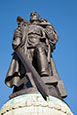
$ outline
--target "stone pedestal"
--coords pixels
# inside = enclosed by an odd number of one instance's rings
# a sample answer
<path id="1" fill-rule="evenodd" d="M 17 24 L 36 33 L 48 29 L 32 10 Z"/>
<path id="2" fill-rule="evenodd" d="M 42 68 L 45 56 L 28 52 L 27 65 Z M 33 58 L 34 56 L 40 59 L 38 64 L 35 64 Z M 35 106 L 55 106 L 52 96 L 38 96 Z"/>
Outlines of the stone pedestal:
<path id="1" fill-rule="evenodd" d="M 41 95 L 42 94 L 27 94 L 19 96 L 18 96 L 14 98 L 11 99 L 5 103 L 0 111 L 0 115 L 73 115 L 69 108 L 65 103 L 58 99 L 52 96 L 50 96 L 46 99 L 48 100 L 46 102 Z"/>

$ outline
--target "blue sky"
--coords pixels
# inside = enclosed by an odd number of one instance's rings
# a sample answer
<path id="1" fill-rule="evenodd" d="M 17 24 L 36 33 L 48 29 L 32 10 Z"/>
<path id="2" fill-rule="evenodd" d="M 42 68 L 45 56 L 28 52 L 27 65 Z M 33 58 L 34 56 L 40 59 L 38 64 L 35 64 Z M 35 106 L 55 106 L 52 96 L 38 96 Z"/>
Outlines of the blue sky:
<path id="1" fill-rule="evenodd" d="M 54 58 L 57 70 L 60 77 L 64 82 L 65 86 L 68 96 L 65 100 L 70 106 L 71 109 L 74 114 L 76 114 L 77 106 L 77 1 L 75 0 L 4 0 L 0 1 L 0 29 L 1 27 L 0 32 L 0 109 L 4 103 L 8 100 L 9 96 L 12 92 L 13 89 L 8 88 L 4 83 L 4 82 L 8 68 L 12 58 L 11 53 L 13 52 L 11 44 L 13 36 L 13 32 L 17 26 L 16 20 L 17 16 L 21 16 L 29 20 L 29 16 L 31 12 L 36 11 L 40 14 L 41 17 L 43 17 L 47 18 L 49 22 L 51 22 L 54 27 L 56 30 L 59 36 L 59 41 L 56 46 L 56 49 L 53 54 L 53 58 Z"/>

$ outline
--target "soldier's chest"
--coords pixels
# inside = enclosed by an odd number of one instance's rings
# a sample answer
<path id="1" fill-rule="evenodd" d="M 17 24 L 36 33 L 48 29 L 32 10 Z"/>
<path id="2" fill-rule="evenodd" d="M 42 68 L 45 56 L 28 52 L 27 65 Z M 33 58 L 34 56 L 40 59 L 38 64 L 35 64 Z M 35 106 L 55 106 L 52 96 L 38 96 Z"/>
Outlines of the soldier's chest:
<path id="1" fill-rule="evenodd" d="M 41 27 L 38 25 L 30 25 L 29 28 L 29 34 L 30 32 L 35 33 L 41 33 L 42 31 L 42 27 Z"/>

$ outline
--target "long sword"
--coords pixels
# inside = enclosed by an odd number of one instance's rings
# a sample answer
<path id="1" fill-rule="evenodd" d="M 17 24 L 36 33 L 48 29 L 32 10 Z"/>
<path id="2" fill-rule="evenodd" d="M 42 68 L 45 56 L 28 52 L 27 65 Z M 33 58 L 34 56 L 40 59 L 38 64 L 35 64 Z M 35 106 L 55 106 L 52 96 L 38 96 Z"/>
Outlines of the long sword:
<path id="1" fill-rule="evenodd" d="M 27 72 L 31 72 L 33 79 L 37 88 L 41 94 L 45 97 L 49 95 L 49 92 L 48 88 L 42 80 L 40 76 L 33 66 L 29 61 L 27 57 L 27 55 L 22 52 L 21 48 L 18 48 L 16 51 L 16 53 L 23 64 Z"/>

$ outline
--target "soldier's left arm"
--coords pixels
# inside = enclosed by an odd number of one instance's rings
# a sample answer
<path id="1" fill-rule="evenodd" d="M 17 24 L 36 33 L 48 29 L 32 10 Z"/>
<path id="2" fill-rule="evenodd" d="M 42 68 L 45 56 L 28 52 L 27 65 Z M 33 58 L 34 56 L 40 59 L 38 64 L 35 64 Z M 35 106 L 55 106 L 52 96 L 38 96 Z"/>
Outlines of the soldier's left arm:
<path id="1" fill-rule="evenodd" d="M 49 41 L 49 43 L 51 46 L 52 51 L 55 49 L 56 43 L 58 40 L 58 36 L 55 30 L 51 24 L 50 26 L 46 26 L 46 35 Z"/>

